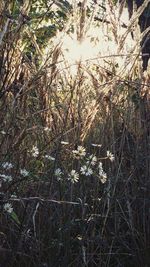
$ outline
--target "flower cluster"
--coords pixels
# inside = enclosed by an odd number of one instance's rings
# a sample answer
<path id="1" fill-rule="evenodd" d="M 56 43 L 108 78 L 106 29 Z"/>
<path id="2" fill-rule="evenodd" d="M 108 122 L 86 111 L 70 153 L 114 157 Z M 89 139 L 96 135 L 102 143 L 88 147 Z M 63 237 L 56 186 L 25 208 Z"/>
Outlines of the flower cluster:
<path id="1" fill-rule="evenodd" d="M 98 177 L 103 184 L 106 183 L 106 182 L 108 178 L 106 173 L 103 168 L 102 162 L 99 160 L 109 159 L 113 162 L 115 159 L 113 154 L 109 151 L 107 151 L 107 156 L 103 158 L 98 159 L 95 154 L 87 155 L 86 157 L 86 149 L 82 146 L 78 146 L 77 149 L 72 151 L 73 155 L 76 159 L 80 160 L 79 163 L 78 168 L 77 170 L 73 169 L 69 172 L 67 181 L 68 179 L 71 183 L 75 183 L 79 182 L 80 174 L 82 175 L 80 176 L 86 176 L 86 177 L 90 176 L 94 176 Z M 55 170 L 55 175 L 58 181 L 62 181 L 63 179 L 64 174 L 60 168 L 59 168 Z"/>

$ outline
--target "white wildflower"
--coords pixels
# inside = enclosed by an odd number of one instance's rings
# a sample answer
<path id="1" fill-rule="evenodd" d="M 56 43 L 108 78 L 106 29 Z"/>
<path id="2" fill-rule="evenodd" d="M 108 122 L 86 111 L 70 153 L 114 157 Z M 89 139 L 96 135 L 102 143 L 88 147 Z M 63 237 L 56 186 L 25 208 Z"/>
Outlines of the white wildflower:
<path id="1" fill-rule="evenodd" d="M 89 167 L 85 165 L 83 166 L 82 166 L 80 170 L 82 172 L 80 173 L 86 176 L 89 176 L 93 174 L 93 170 Z"/>
<path id="2" fill-rule="evenodd" d="M 8 213 L 12 213 L 13 211 L 12 205 L 8 203 L 4 204 L 4 210 Z"/>
<path id="3" fill-rule="evenodd" d="M 100 177 L 99 177 L 102 183 L 104 184 L 107 180 L 107 174 L 103 171 L 100 175 Z"/>
<path id="4" fill-rule="evenodd" d="M 99 162 L 98 168 L 101 169 L 103 169 L 102 162 Z"/>
<path id="5" fill-rule="evenodd" d="M 69 175 L 68 177 L 68 181 L 69 180 L 73 183 L 75 183 L 79 181 L 79 174 L 74 170 L 72 170 Z"/>
<path id="6" fill-rule="evenodd" d="M 92 154 L 93 155 L 90 155 L 87 161 L 87 165 L 91 165 L 90 164 L 93 166 L 95 166 L 95 165 L 97 161 L 97 157 L 96 156 Z"/>
<path id="7" fill-rule="evenodd" d="M 103 145 L 99 144 L 94 144 L 93 142 L 92 146 L 95 147 L 101 147 Z"/>
<path id="8" fill-rule="evenodd" d="M 114 155 L 109 151 L 107 151 L 107 155 L 108 159 L 111 159 L 109 160 L 113 162 L 115 159 Z"/>
<path id="9" fill-rule="evenodd" d="M 38 157 L 39 153 L 39 151 L 37 147 L 38 146 L 33 146 L 32 150 L 31 151 L 33 157 Z"/>
<path id="10" fill-rule="evenodd" d="M 12 180 L 12 176 L 3 174 L 0 174 L 0 176 L 3 180 L 5 182 L 11 182 Z"/>
<path id="11" fill-rule="evenodd" d="M 61 141 L 61 144 L 66 145 L 68 145 L 70 143 L 66 141 Z"/>
<path id="12" fill-rule="evenodd" d="M 102 162 L 99 162 L 98 168 L 99 172 L 99 176 L 100 175 L 103 173 L 103 169 Z"/>
<path id="13" fill-rule="evenodd" d="M 29 172 L 25 169 L 21 169 L 20 172 L 20 174 L 24 177 L 25 177 L 29 176 Z"/>
<path id="14" fill-rule="evenodd" d="M 60 168 L 57 168 L 55 171 L 55 176 L 59 176 L 62 175 L 62 172 Z"/>
<path id="15" fill-rule="evenodd" d="M 13 167 L 12 163 L 8 162 L 4 162 L 2 165 L 3 168 L 7 170 L 9 170 L 13 168 Z"/>
<path id="16" fill-rule="evenodd" d="M 63 172 L 62 172 L 60 168 L 57 168 L 55 171 L 55 176 L 56 176 L 58 181 L 61 181 Z"/>
<path id="17" fill-rule="evenodd" d="M 45 158 L 52 161 L 55 161 L 55 158 L 49 155 L 45 155 Z"/>
<path id="18" fill-rule="evenodd" d="M 99 162 L 98 169 L 99 173 L 99 177 L 102 183 L 105 183 L 107 180 L 107 175 L 104 171 L 103 169 L 102 162 Z"/>
<path id="19" fill-rule="evenodd" d="M 76 158 L 81 158 L 85 156 L 86 155 L 86 151 L 84 147 L 83 146 L 79 146 L 78 145 L 77 150 L 73 150 L 72 152 Z"/>

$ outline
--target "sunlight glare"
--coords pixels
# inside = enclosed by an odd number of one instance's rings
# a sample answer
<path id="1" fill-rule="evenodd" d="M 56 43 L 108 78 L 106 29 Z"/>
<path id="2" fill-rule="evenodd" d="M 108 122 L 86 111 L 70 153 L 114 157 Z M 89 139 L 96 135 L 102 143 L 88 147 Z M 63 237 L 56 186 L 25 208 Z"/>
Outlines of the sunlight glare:
<path id="1" fill-rule="evenodd" d="M 104 68 L 110 68 L 110 71 L 113 65 L 118 66 L 117 69 L 118 72 L 123 70 L 125 72 L 130 71 L 131 66 L 128 62 L 128 57 L 133 54 L 135 42 L 130 33 L 126 37 L 121 50 L 119 48 L 121 39 L 125 32 L 128 25 L 129 21 L 128 16 L 128 12 L 126 8 L 124 9 L 120 18 L 119 17 L 118 8 L 114 9 L 116 21 L 116 29 L 113 24 L 102 23 L 96 26 L 96 24 L 92 23 L 89 24 L 88 30 L 85 31 L 84 36 L 82 36 L 82 40 L 80 41 L 77 35 L 77 31 L 78 23 L 74 28 L 74 33 L 60 32 L 58 31 L 55 38 L 53 40 L 53 45 L 60 48 L 61 52 L 59 58 L 61 63 L 56 65 L 60 71 L 66 70 L 70 70 L 71 75 L 76 75 L 78 67 L 82 65 L 86 69 L 93 64 L 97 64 Z M 45 59 L 49 53 L 49 46 L 45 50 Z M 124 22 L 126 27 L 121 27 Z M 107 10 L 109 17 L 109 7 Z M 115 39 L 117 35 L 117 40 Z"/>
<path id="2" fill-rule="evenodd" d="M 69 36 L 67 36 L 64 38 L 63 47 L 63 54 L 65 58 L 69 63 L 70 64 L 75 64 L 73 63 L 79 64 L 82 60 L 83 62 L 97 56 L 97 53 L 99 49 L 97 49 L 97 46 L 92 42 L 91 42 L 90 38 L 86 38 L 82 41 L 78 41 L 76 38 L 74 39 Z"/>

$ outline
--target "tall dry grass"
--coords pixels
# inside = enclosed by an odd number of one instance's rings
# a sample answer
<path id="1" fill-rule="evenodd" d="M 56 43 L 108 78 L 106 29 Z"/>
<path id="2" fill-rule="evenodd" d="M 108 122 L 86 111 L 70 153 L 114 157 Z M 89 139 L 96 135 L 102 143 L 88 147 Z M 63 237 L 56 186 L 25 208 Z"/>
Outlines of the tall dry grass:
<path id="1" fill-rule="evenodd" d="M 150 186 L 149 179 L 150 175 L 149 132 L 150 128 L 149 121 L 149 93 L 150 81 L 149 70 L 143 73 L 140 51 L 140 33 L 128 51 L 124 49 L 133 27 L 138 28 L 137 19 L 143 10 L 143 5 L 134 15 L 126 26 L 125 32 L 121 32 L 122 26 L 115 8 L 109 0 L 106 16 L 110 18 L 109 24 L 104 19 L 99 22 L 99 30 L 103 29 L 105 35 L 107 29 L 107 36 L 105 44 L 111 39 L 116 50 L 116 54 L 103 55 L 103 50 L 97 59 L 86 59 L 73 63 L 66 59 L 63 49 L 63 42 L 59 35 L 51 39 L 47 55 L 45 50 L 41 49 L 29 26 L 19 17 L 17 23 L 5 16 L 7 5 L 1 3 L 0 65 L 0 123 L 1 127 L 0 138 L 1 187 L 0 248 L 0 262 L 2 266 L 37 266 L 41 267 L 60 266 L 131 266 L 148 267 L 150 263 L 149 192 Z M 73 168 L 79 172 L 84 160 L 75 158 L 71 154 L 80 145 L 84 146 L 89 154 L 93 154 L 99 159 L 103 159 L 103 167 L 107 175 L 107 180 L 104 184 L 97 176 L 95 166 L 92 175 L 87 177 L 81 174 L 78 183 L 69 183 L 66 178 Z M 63 35 L 69 30 L 70 23 L 74 23 L 77 30 L 77 40 L 83 39 L 94 21 L 94 12 L 87 19 L 83 0 L 83 4 L 73 11 L 74 16 L 70 15 L 64 28 Z M 25 52 L 24 35 L 28 35 L 31 39 L 38 59 L 38 65 L 35 58 L 30 59 Z M 58 181 L 55 173 L 59 167 L 64 173 L 63 180 Z M 115 161 L 111 162 L 106 156 L 108 149 L 115 155 Z M 3 208 L 6 203 L 12 204 L 14 212 L 10 213 Z M 23 14 L 27 16 L 30 8 L 30 4 L 23 6 Z M 24 169 L 29 173 L 23 174 Z M 14 165 L 8 167 L 6 163 Z"/>

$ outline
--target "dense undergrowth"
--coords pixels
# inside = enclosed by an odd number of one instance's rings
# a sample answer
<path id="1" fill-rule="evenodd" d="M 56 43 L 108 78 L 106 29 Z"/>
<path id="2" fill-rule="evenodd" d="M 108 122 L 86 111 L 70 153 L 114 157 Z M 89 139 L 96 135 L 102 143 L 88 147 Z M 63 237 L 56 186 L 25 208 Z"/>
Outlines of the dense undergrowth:
<path id="1" fill-rule="evenodd" d="M 71 8 L 61 20 L 51 17 L 59 27 L 53 31 L 45 45 L 42 41 L 43 27 L 37 40 L 36 35 L 39 30 L 36 22 L 42 23 L 42 16 L 31 19 L 32 15 L 30 2 L 26 1 L 14 17 L 9 17 L 7 12 L 13 13 L 15 3 L 7 5 L 2 1 L 1 5 L 0 68 L 0 202 L 0 266 L 7 267 L 19 266 L 23 267 L 82 266 L 146 267 L 150 266 L 150 216 L 149 208 L 150 174 L 150 139 L 149 135 L 150 125 L 150 109 L 149 100 L 150 78 L 149 69 L 143 73 L 140 50 L 140 40 L 141 36 L 138 29 L 137 18 L 142 10 L 138 10 L 124 27 L 112 1 L 108 1 L 108 10 L 102 19 L 95 19 L 95 9 L 90 12 L 85 6 L 79 5 L 74 9 Z M 88 37 L 93 44 L 89 49 L 85 41 Z M 100 36 L 90 35 L 93 30 L 100 31 Z M 130 36 L 134 27 L 136 32 L 134 40 Z M 97 53 L 97 46 L 101 49 Z M 93 59 L 91 51 L 94 50 Z M 88 49 L 88 53 L 83 53 Z"/>

